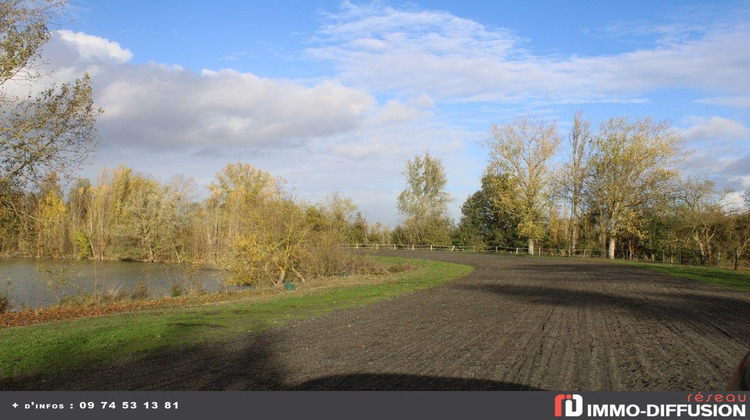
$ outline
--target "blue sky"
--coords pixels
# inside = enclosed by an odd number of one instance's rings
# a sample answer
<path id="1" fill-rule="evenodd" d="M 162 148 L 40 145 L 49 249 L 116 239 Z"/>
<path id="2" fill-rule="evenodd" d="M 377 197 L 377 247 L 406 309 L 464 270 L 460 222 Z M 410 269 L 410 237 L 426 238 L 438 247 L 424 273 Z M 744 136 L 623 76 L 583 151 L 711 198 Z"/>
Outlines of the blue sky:
<path id="1" fill-rule="evenodd" d="M 284 178 L 297 197 L 314 202 L 335 191 L 354 199 L 368 219 L 394 225 L 399 222 L 394 203 L 404 184 L 402 172 L 406 160 L 427 150 L 444 160 L 453 197 L 452 214 L 458 219 L 460 204 L 477 188 L 488 154 L 481 144 L 492 126 L 526 114 L 557 121 L 561 136 L 567 133 L 575 110 L 582 110 L 595 126 L 609 117 L 628 115 L 669 119 L 694 152 L 682 166 L 686 174 L 710 177 L 719 187 L 743 191 L 750 186 L 750 1 L 523 1 L 487 1 L 345 2 L 324 0 L 302 1 L 132 1 L 124 2 L 72 0 L 45 50 L 53 79 L 64 82 L 87 70 L 93 77 L 96 101 L 106 111 L 98 123 L 101 139 L 99 154 L 80 174 L 94 179 L 101 168 L 122 163 L 165 180 L 178 172 L 192 176 L 203 186 L 228 162 L 245 161 Z"/>

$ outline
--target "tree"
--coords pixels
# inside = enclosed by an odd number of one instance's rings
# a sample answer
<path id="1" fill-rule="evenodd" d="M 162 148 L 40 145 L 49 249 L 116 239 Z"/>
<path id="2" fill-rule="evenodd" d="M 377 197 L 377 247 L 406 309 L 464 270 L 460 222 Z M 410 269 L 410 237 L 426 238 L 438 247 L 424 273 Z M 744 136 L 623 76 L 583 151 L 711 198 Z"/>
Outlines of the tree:
<path id="1" fill-rule="evenodd" d="M 563 178 L 562 185 L 565 196 L 569 203 L 570 207 L 569 248 L 570 254 L 574 256 L 579 241 L 581 218 L 582 218 L 584 201 L 582 197 L 588 162 L 588 151 L 591 140 L 590 126 L 590 122 L 583 119 L 582 111 L 578 111 L 574 116 L 573 126 L 568 136 L 570 148 L 570 154 L 569 161 L 563 169 Z"/>
<path id="2" fill-rule="evenodd" d="M 172 178 L 164 188 L 167 204 L 166 208 L 169 209 L 168 228 L 166 241 L 178 263 L 183 262 L 185 252 L 187 252 L 191 234 L 194 233 L 191 225 L 194 221 L 195 211 L 198 204 L 193 202 L 196 186 L 194 179 L 178 174 Z"/>
<path id="3" fill-rule="evenodd" d="M 74 256 L 78 258 L 84 259 L 91 256 L 91 245 L 85 231 L 88 208 L 90 201 L 91 184 L 89 179 L 78 178 L 70 189 L 68 195 L 68 202 L 69 226 L 68 230 L 70 238 L 69 239 L 73 246 L 74 250 Z"/>
<path id="4" fill-rule="evenodd" d="M 211 184 L 212 196 L 208 202 L 208 207 L 218 212 L 217 226 L 213 234 L 219 237 L 216 250 L 219 256 L 216 261 L 220 267 L 230 268 L 232 272 L 229 281 L 233 284 L 260 284 L 268 282 L 279 286 L 290 273 L 303 282 L 305 277 L 300 268 L 300 261 L 311 230 L 311 225 L 307 220 L 307 214 L 281 188 L 283 181 L 273 177 L 267 172 L 245 163 L 234 163 L 226 166 L 216 177 L 216 181 Z"/>
<path id="5" fill-rule="evenodd" d="M 602 248 L 607 247 L 607 256 L 614 259 L 617 240 L 627 235 L 641 236 L 643 219 L 639 215 L 644 209 L 670 197 L 674 189 L 674 184 L 679 175 L 675 166 L 682 154 L 683 141 L 676 131 L 666 121 L 657 123 L 651 117 L 632 119 L 625 117 L 617 117 L 601 123 L 599 132 L 593 139 L 586 189 L 592 204 L 598 215 Z"/>
<path id="6" fill-rule="evenodd" d="M 314 225 L 315 230 L 320 231 L 331 231 L 335 233 L 341 243 L 350 243 L 361 242 L 361 236 L 355 229 L 355 223 L 362 220 L 361 214 L 357 211 L 357 207 L 350 198 L 345 197 L 338 192 L 334 192 L 328 196 L 322 201 L 316 205 L 308 208 L 308 217 Z"/>
<path id="7" fill-rule="evenodd" d="M 512 195 L 508 175 L 484 174 L 481 189 L 470 196 L 461 207 L 462 216 L 458 228 L 458 241 L 462 243 L 483 246 L 499 246 L 506 247 L 514 245 L 518 236 L 517 227 L 519 223 L 512 210 L 502 198 Z"/>
<path id="8" fill-rule="evenodd" d="M 689 238 L 688 242 L 698 248 L 699 264 L 706 264 L 710 262 L 716 247 L 715 239 L 727 223 L 723 201 L 725 196 L 715 190 L 713 182 L 706 180 L 698 180 L 689 178 L 680 185 L 677 195 L 678 204 L 676 210 L 680 226 L 681 237 Z"/>
<path id="9" fill-rule="evenodd" d="M 422 156 L 418 155 L 408 161 L 404 173 L 406 180 L 406 188 L 398 197 L 398 210 L 405 218 L 402 228 L 404 239 L 413 244 L 449 244 L 451 222 L 448 214 L 447 205 L 451 200 L 451 196 L 444 190 L 447 183 L 444 167 L 439 158 L 434 158 L 427 152 Z"/>
<path id="10" fill-rule="evenodd" d="M 40 192 L 35 214 L 33 217 L 35 225 L 36 256 L 43 257 L 52 257 L 61 258 L 65 256 L 67 240 L 66 223 L 68 210 L 63 200 L 60 186 L 57 177 L 53 174 L 44 182 L 44 187 Z"/>
<path id="11" fill-rule="evenodd" d="M 529 254 L 534 254 L 535 242 L 543 236 L 545 211 L 549 205 L 552 188 L 552 179 L 549 161 L 554 155 L 561 141 L 554 122 L 550 123 L 528 117 L 516 119 L 502 126 L 492 126 L 492 136 L 487 142 L 487 146 L 490 150 L 490 164 L 487 172 L 497 174 L 507 174 L 513 192 L 513 196 L 501 197 L 519 220 L 518 230 L 520 235 L 527 240 Z"/>
<path id="12" fill-rule="evenodd" d="M 56 11 L 65 3 L 57 0 L 26 1 L 20 0 L 5 0 L 0 3 L 0 103 L 2 110 L 0 122 L 0 192 L 12 184 L 22 185 L 28 182 L 36 183 L 43 180 L 51 173 L 66 174 L 86 161 L 96 142 L 95 120 L 101 111 L 93 106 L 91 81 L 87 73 L 71 84 L 53 85 L 36 94 L 12 96 L 7 93 L 7 83 L 19 79 L 31 81 L 42 77 L 34 69 L 41 56 L 41 48 L 50 39 L 47 24 Z"/>
<path id="13" fill-rule="evenodd" d="M 166 188 L 162 187 L 156 180 L 136 175 L 133 180 L 133 187 L 124 206 L 123 222 L 126 234 L 136 246 L 131 246 L 126 250 L 128 253 L 133 252 L 133 257 L 137 259 L 152 262 L 158 261 L 161 255 L 167 253 L 171 249 L 173 229 L 173 221 L 176 211 L 174 204 L 169 198 Z"/>
<path id="14" fill-rule="evenodd" d="M 233 244 L 235 255 L 230 265 L 232 272 L 229 283 L 239 285 L 270 283 L 277 286 L 282 284 L 290 273 L 303 283 L 305 279 L 300 263 L 304 251 L 303 247 L 311 230 L 311 226 L 307 223 L 304 212 L 291 199 L 278 199 L 261 203 L 247 220 L 253 224 L 242 231 L 243 233 L 235 237 Z"/>
<path id="15" fill-rule="evenodd" d="M 733 265 L 734 271 L 738 270 L 741 257 L 745 254 L 750 246 L 750 188 L 744 193 L 745 203 L 745 208 L 741 209 L 734 209 L 727 214 L 726 231 L 726 240 L 728 248 L 732 255 Z"/>
<path id="16" fill-rule="evenodd" d="M 209 185 L 211 194 L 204 204 L 199 221 L 200 240 L 201 244 L 196 247 L 205 261 L 220 267 L 225 267 L 231 262 L 233 245 L 239 237 L 246 233 L 246 228 L 251 225 L 259 210 L 258 206 L 265 201 L 277 199 L 282 195 L 282 181 L 271 176 L 271 174 L 246 163 L 239 162 L 227 164 L 216 176 L 216 180 Z"/>
<path id="17" fill-rule="evenodd" d="M 115 258 L 135 258 L 134 244 L 139 240 L 133 237 L 129 206 L 141 184 L 145 182 L 144 177 L 134 174 L 133 170 L 121 164 L 117 169 L 103 168 L 99 175 L 96 185 L 85 188 L 78 188 L 75 200 L 84 202 L 83 211 L 79 210 L 83 219 L 75 239 L 77 251 L 79 257 L 89 256 L 98 260 L 103 260 Z M 84 252 L 83 245 L 87 245 L 91 248 L 89 255 Z"/>

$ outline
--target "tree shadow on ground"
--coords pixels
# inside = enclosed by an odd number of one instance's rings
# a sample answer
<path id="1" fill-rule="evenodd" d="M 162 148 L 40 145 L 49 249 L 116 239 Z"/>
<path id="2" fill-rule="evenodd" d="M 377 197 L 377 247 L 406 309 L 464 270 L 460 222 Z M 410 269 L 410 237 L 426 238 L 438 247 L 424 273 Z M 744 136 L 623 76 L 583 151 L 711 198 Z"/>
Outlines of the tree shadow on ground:
<path id="1" fill-rule="evenodd" d="M 696 293 L 692 290 L 684 291 L 678 288 L 658 289 L 641 293 L 633 293 L 633 289 L 617 287 L 599 287 L 606 290 L 597 290 L 582 288 L 575 289 L 563 286 L 554 286 L 554 282 L 531 282 L 527 284 L 509 283 L 485 283 L 463 284 L 452 286 L 461 289 L 491 293 L 501 297 L 519 299 L 526 303 L 537 305 L 589 308 L 606 311 L 614 309 L 637 320 L 656 319 L 695 325 L 700 324 L 710 327 L 709 331 L 715 334 L 727 336 L 746 342 L 750 341 L 750 332 L 747 328 L 747 317 L 750 312 L 750 299 L 722 294 Z"/>
<path id="2" fill-rule="evenodd" d="M 276 361 L 272 348 L 276 334 L 258 333 L 242 339 L 217 343 L 177 348 L 171 347 L 147 354 L 133 354 L 118 362 L 104 362 L 100 365 L 27 378 L 14 378 L 0 382 L 0 390 L 92 390 L 102 391 L 117 390 L 125 391 L 136 390 L 266 390 L 283 388 L 284 371 Z"/>
<path id="3" fill-rule="evenodd" d="M 178 390 L 215 391 L 227 390 L 240 391 L 260 390 L 291 391 L 374 391 L 502 391 L 539 390 L 528 386 L 490 380 L 405 374 L 347 373 L 321 376 L 300 383 L 303 379 L 294 377 L 283 365 L 278 350 L 287 348 L 284 335 L 277 330 L 270 330 L 237 340 L 178 349 L 172 348 L 164 349 L 152 354 L 131 355 L 128 359 L 114 364 L 54 373 L 27 378 L 0 379 L 0 390 L 111 391 L 174 391 Z M 307 366 L 316 361 L 304 360 Z"/>
<path id="4" fill-rule="evenodd" d="M 542 389 L 518 384 L 489 380 L 401 374 L 350 374 L 348 375 L 335 375 L 318 378 L 287 388 L 291 390 L 326 390 L 349 391 L 391 391 L 395 390 L 402 391 L 538 391 Z"/>

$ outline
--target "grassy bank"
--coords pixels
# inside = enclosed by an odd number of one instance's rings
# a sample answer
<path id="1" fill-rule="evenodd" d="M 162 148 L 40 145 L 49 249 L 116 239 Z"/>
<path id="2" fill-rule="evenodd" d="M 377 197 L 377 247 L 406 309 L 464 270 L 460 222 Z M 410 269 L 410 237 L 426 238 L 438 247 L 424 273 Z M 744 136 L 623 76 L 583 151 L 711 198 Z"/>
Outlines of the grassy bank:
<path id="1" fill-rule="evenodd" d="M 278 291 L 270 295 L 236 297 L 232 300 L 180 307 L 172 307 L 19 327 L 0 329 L 0 384 L 31 375 L 52 375 L 70 369 L 106 363 L 118 363 L 135 354 L 142 355 L 166 348 L 218 342 L 243 334 L 254 333 L 292 319 L 306 318 L 340 309 L 363 305 L 419 289 L 438 285 L 468 274 L 472 271 L 471 267 L 434 261 L 408 260 L 417 269 L 384 276 L 359 276 L 325 279 L 315 283 L 303 285 L 293 292 Z M 407 260 L 398 258 L 375 257 L 379 263 L 396 264 Z"/>

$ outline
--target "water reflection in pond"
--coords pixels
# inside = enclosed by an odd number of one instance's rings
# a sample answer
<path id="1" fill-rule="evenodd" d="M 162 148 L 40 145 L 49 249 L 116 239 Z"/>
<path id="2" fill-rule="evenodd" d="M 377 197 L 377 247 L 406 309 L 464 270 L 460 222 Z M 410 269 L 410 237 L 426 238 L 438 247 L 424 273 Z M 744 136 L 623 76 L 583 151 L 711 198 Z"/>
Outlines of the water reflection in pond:
<path id="1" fill-rule="evenodd" d="M 133 262 L 101 262 L 58 260 L 44 260 L 20 258 L 1 258 L 0 263 L 0 293 L 6 293 L 11 305 L 10 310 L 15 311 L 28 307 L 33 309 L 54 306 L 59 302 L 72 296 L 129 296 L 136 292 L 139 282 L 143 285 L 148 295 L 152 297 L 171 296 L 174 288 L 186 293 L 202 290 L 210 293 L 226 289 L 239 291 L 239 287 L 225 286 L 223 271 L 199 269 L 188 265 Z"/>

